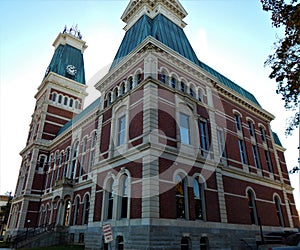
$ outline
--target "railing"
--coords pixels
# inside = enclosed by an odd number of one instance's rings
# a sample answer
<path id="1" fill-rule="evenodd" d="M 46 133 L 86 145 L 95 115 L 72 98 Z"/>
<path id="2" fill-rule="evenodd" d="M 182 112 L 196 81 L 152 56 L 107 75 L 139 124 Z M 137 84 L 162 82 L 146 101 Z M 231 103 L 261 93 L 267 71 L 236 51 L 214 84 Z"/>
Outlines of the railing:
<path id="1" fill-rule="evenodd" d="M 14 248 L 17 249 L 19 243 L 20 243 L 27 240 L 27 239 L 31 239 L 35 236 L 41 235 L 47 232 L 54 231 L 55 225 L 55 223 L 48 225 L 43 225 L 39 227 L 35 228 L 30 228 L 28 229 L 24 232 L 19 233 L 11 238 L 10 240 L 12 243 Z"/>
<path id="2" fill-rule="evenodd" d="M 253 249 L 248 243 L 245 239 L 241 239 L 241 242 L 243 242 L 247 248 L 252 250 Z"/>

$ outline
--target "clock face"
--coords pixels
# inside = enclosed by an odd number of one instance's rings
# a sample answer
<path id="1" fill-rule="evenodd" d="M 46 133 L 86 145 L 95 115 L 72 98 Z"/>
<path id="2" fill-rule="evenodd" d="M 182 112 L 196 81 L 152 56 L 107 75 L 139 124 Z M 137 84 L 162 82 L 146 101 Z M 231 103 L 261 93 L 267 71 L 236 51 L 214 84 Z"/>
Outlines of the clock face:
<path id="1" fill-rule="evenodd" d="M 72 65 L 68 65 L 66 68 L 67 73 L 72 76 L 75 76 L 77 72 L 77 71 L 76 67 Z"/>

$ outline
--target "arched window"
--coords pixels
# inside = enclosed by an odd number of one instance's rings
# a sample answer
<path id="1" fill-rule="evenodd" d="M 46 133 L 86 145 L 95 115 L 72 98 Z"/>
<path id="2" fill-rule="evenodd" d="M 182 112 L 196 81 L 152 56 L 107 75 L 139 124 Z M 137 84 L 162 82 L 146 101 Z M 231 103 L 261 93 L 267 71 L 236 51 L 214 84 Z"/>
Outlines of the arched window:
<path id="1" fill-rule="evenodd" d="M 173 76 L 171 79 L 171 86 L 174 90 L 176 87 L 177 83 L 177 79 Z"/>
<path id="2" fill-rule="evenodd" d="M 195 97 L 195 88 L 191 83 L 190 88 L 190 94 L 189 92 L 190 96 Z"/>
<path id="3" fill-rule="evenodd" d="M 118 97 L 118 90 L 117 86 L 114 90 L 114 99 L 115 101 Z"/>
<path id="4" fill-rule="evenodd" d="M 72 109 L 73 105 L 74 100 L 72 99 L 70 99 L 69 103 L 69 107 L 71 107 Z"/>
<path id="5" fill-rule="evenodd" d="M 128 211 L 128 207 L 129 191 L 129 182 L 128 177 L 125 173 L 121 178 L 120 181 L 120 185 L 119 187 L 121 192 L 120 195 L 121 195 L 120 199 L 120 212 L 121 218 L 127 218 Z"/>
<path id="6" fill-rule="evenodd" d="M 255 199 L 254 194 L 252 190 L 248 190 L 247 193 L 248 204 L 249 210 L 249 214 L 251 219 L 251 223 L 256 225 L 258 224 L 257 209 L 256 211 Z"/>
<path id="7" fill-rule="evenodd" d="M 64 105 L 67 106 L 68 104 L 68 97 L 66 95 L 64 98 Z"/>
<path id="8" fill-rule="evenodd" d="M 80 199 L 79 197 L 76 197 L 75 201 L 74 216 L 73 225 L 77 225 L 78 223 L 79 215 Z"/>
<path id="9" fill-rule="evenodd" d="M 107 105 L 108 107 L 111 103 L 112 102 L 111 93 L 108 93 L 107 98 Z"/>
<path id="10" fill-rule="evenodd" d="M 75 109 L 78 109 L 79 105 L 79 101 L 77 99 L 75 102 Z"/>
<path id="11" fill-rule="evenodd" d="M 74 179 L 76 175 L 76 170 L 78 162 L 78 152 L 79 142 L 77 141 L 74 145 L 73 147 L 72 158 L 71 164 L 70 179 Z"/>
<path id="12" fill-rule="evenodd" d="M 81 153 L 82 151 L 80 165 L 80 170 L 79 174 L 81 177 L 84 173 L 84 169 L 86 158 L 87 141 L 87 137 L 84 137 L 82 144 L 82 148 Z"/>
<path id="13" fill-rule="evenodd" d="M 180 83 L 180 88 L 181 92 L 185 93 L 186 91 L 186 85 L 182 80 Z"/>
<path id="14" fill-rule="evenodd" d="M 253 122 L 250 120 L 248 120 L 248 123 L 250 136 L 254 136 L 255 133 L 254 126 Z"/>
<path id="15" fill-rule="evenodd" d="M 196 219 L 199 220 L 204 220 L 205 207 L 204 200 L 204 195 L 203 184 L 199 183 L 199 180 L 195 178 L 194 180 L 193 187 L 194 193 L 195 211 Z"/>
<path id="16" fill-rule="evenodd" d="M 88 224 L 89 217 L 90 201 L 89 195 L 86 195 L 84 201 L 83 217 L 83 224 Z"/>
<path id="17" fill-rule="evenodd" d="M 45 209 L 44 222 L 43 224 L 46 225 L 48 224 L 48 217 L 50 214 L 50 208 L 49 204 L 47 204 Z"/>
<path id="18" fill-rule="evenodd" d="M 165 71 L 162 71 L 160 76 L 160 80 L 163 84 L 167 84 L 167 75 Z"/>
<path id="19" fill-rule="evenodd" d="M 241 118 L 239 114 L 235 113 L 234 116 L 236 128 L 237 131 L 241 131 L 242 129 L 242 127 Z"/>
<path id="20" fill-rule="evenodd" d="M 189 250 L 190 249 L 189 238 L 187 237 L 182 237 L 181 242 L 181 250 Z"/>
<path id="21" fill-rule="evenodd" d="M 117 244 L 117 250 L 123 250 L 124 248 L 124 241 L 123 236 L 117 236 L 116 242 Z"/>
<path id="22" fill-rule="evenodd" d="M 57 95 L 54 91 L 54 93 L 52 93 L 52 99 L 50 99 L 54 102 L 56 102 Z"/>
<path id="23" fill-rule="evenodd" d="M 121 93 L 120 91 L 121 95 L 124 95 L 126 90 L 125 85 L 125 83 L 123 82 L 120 87 Z"/>
<path id="24" fill-rule="evenodd" d="M 199 88 L 198 91 L 198 99 L 201 103 L 203 100 L 203 94 L 202 89 Z"/>
<path id="25" fill-rule="evenodd" d="M 142 74 L 140 73 L 139 72 L 136 76 L 136 84 L 139 85 L 141 83 L 142 79 Z"/>
<path id="26" fill-rule="evenodd" d="M 113 212 L 114 194 L 113 188 L 114 182 L 112 177 L 108 183 L 106 191 L 106 205 L 107 203 L 106 210 L 106 219 L 112 219 Z"/>
<path id="27" fill-rule="evenodd" d="M 71 200 L 69 199 L 65 201 L 65 205 L 64 218 L 64 226 L 69 226 L 69 221 L 71 209 Z"/>
<path id="28" fill-rule="evenodd" d="M 70 148 L 67 148 L 66 151 L 65 155 L 64 170 L 63 177 L 65 178 L 67 177 L 69 164 L 70 158 Z"/>
<path id="29" fill-rule="evenodd" d="M 62 163 L 63 158 L 63 154 L 62 151 L 59 155 L 58 160 L 58 166 L 56 176 L 56 180 L 59 180 L 60 178 Z"/>
<path id="30" fill-rule="evenodd" d="M 89 171 L 94 164 L 95 162 L 95 151 L 97 139 L 97 134 L 95 131 L 92 135 L 91 142 L 90 154 L 89 163 Z"/>
<path id="31" fill-rule="evenodd" d="M 128 89 L 131 90 L 133 89 L 133 78 L 130 76 L 128 79 Z"/>
<path id="32" fill-rule="evenodd" d="M 280 200 L 278 196 L 275 196 L 274 199 L 275 204 L 276 208 L 276 212 L 279 224 L 282 227 L 284 227 L 284 223 L 281 207 Z"/>
<path id="33" fill-rule="evenodd" d="M 207 237 L 201 237 L 200 240 L 200 250 L 208 250 L 209 248 L 209 242 Z"/>
<path id="34" fill-rule="evenodd" d="M 183 180 L 179 175 L 177 175 L 175 180 L 176 182 L 176 204 L 177 218 L 181 218 L 186 219 L 186 181 L 185 177 Z"/>
<path id="35" fill-rule="evenodd" d="M 38 226 L 42 226 L 43 220 L 43 211 L 44 213 L 43 209 L 44 211 L 44 207 L 43 204 L 40 208 L 39 213 Z"/>
<path id="36" fill-rule="evenodd" d="M 266 139 L 266 135 L 265 130 L 261 125 L 260 130 L 260 132 L 262 141 L 264 141 L 265 143 Z"/>
<path id="37" fill-rule="evenodd" d="M 62 104 L 63 97 L 64 96 L 60 95 L 58 97 L 58 103 L 61 104 Z"/>

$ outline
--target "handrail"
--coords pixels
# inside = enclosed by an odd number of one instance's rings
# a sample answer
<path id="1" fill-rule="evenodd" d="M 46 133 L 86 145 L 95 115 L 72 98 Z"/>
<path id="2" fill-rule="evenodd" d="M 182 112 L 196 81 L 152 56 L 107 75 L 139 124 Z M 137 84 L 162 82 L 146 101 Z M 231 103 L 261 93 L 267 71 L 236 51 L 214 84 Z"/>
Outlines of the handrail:
<path id="1" fill-rule="evenodd" d="M 11 242 L 13 243 L 15 249 L 16 248 L 17 248 L 18 243 L 19 243 L 33 237 L 33 236 L 37 236 L 42 234 L 46 232 L 53 231 L 55 227 L 55 223 L 53 223 L 48 225 L 46 224 L 39 227 L 27 229 L 25 232 L 22 232 L 17 234 L 11 238 Z"/>

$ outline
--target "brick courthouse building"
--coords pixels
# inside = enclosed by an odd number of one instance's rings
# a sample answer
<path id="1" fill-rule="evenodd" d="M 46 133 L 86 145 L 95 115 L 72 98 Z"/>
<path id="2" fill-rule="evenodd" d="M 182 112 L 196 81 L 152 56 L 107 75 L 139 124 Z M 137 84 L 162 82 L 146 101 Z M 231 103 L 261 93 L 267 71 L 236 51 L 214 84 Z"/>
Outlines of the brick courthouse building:
<path id="1" fill-rule="evenodd" d="M 83 105 L 86 93 L 83 53 L 87 47 L 77 30 L 66 30 L 59 34 L 54 42 L 55 52 L 44 77 L 35 96 L 36 102 L 26 146 L 21 153 L 22 159 L 17 186 L 10 213 L 8 233 L 14 235 L 30 228 L 53 224 L 67 229 L 71 240 L 84 242 L 86 249 L 105 249 L 102 225 L 111 224 L 113 240 L 110 244 L 115 249 L 243 249 L 247 244 L 254 245 L 261 221 L 265 232 L 297 231 L 299 222 L 284 157 L 284 150 L 276 134 L 271 130 L 270 123 L 275 117 L 262 108 L 253 95 L 199 60 L 193 50 L 184 32 L 186 11 L 177 0 L 131 0 L 121 18 L 126 24 L 125 35 L 109 71 L 95 86 L 99 93 L 99 98 L 83 110 Z"/>

